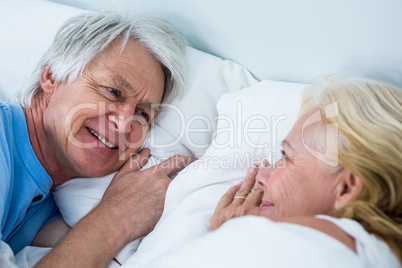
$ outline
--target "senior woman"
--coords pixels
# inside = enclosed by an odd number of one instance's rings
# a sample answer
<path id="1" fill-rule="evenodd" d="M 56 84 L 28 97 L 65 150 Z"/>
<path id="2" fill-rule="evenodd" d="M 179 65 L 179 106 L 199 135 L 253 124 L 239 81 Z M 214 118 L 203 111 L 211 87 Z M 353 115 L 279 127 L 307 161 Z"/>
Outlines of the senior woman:
<path id="1" fill-rule="evenodd" d="M 305 92 L 301 115 L 283 142 L 283 155 L 277 163 L 270 165 L 265 161 L 258 167 L 251 167 L 243 182 L 230 188 L 217 205 L 210 223 L 210 232 L 205 236 L 170 252 L 159 259 L 140 267 L 156 267 L 163 262 L 163 267 L 343 267 L 401 267 L 402 253 L 402 146 L 401 138 L 402 128 L 402 89 L 369 80 L 356 80 L 342 81 L 336 78 L 329 78 L 323 83 L 312 86 Z"/>
<path id="2" fill-rule="evenodd" d="M 365 230 L 387 244 L 397 258 L 402 262 L 402 99 L 402 89 L 369 80 L 341 81 L 337 79 L 329 79 L 324 83 L 311 86 L 305 93 L 300 117 L 283 142 L 282 158 L 276 164 L 270 165 L 265 161 L 257 168 L 251 168 L 244 182 L 231 188 L 222 198 L 215 211 L 210 228 L 214 230 L 231 218 L 249 214 L 262 216 L 274 221 L 295 223 L 316 229 L 337 239 L 359 255 L 366 264 L 375 267 L 376 263 L 370 263 L 369 256 L 364 256 L 362 248 L 370 246 L 361 236 L 352 232 L 360 224 Z M 351 221 L 340 221 L 343 217 Z"/>

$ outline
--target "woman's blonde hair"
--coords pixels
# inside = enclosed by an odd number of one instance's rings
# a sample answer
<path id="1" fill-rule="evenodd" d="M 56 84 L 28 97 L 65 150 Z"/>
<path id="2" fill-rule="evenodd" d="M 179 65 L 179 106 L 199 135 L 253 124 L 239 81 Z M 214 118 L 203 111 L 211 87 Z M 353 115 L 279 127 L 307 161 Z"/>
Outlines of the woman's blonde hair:
<path id="1" fill-rule="evenodd" d="M 322 113 L 337 114 L 337 127 L 339 132 L 338 155 L 339 166 L 347 169 L 353 174 L 361 178 L 364 183 L 364 189 L 357 197 L 335 212 L 334 217 L 350 218 L 357 221 L 370 233 L 375 235 L 387 243 L 402 262 L 402 127 L 402 89 L 376 81 L 366 79 L 344 80 L 335 76 L 329 76 L 308 88 L 304 93 L 301 114 L 314 107 L 319 107 Z M 328 109 L 337 109 L 332 111 Z"/>

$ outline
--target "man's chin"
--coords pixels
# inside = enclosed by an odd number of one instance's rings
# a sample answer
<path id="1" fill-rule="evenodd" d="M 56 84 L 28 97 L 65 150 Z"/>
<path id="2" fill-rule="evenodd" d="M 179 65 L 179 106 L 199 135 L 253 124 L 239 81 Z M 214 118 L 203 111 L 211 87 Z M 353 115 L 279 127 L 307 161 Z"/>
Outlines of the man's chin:
<path id="1" fill-rule="evenodd" d="M 103 177 L 116 172 L 120 170 L 135 153 L 129 155 L 121 155 L 117 156 L 115 155 L 111 158 L 106 159 L 103 157 L 97 157 L 93 155 L 90 157 L 86 156 L 86 157 L 80 159 L 76 159 L 75 165 L 79 171 L 80 177 Z"/>
<path id="2" fill-rule="evenodd" d="M 82 176 L 80 177 L 93 178 L 104 177 L 111 174 L 119 170 L 116 168 L 107 168 L 104 166 L 102 167 L 97 167 L 99 168 L 92 167 L 88 169 L 82 170 L 81 174 Z"/>

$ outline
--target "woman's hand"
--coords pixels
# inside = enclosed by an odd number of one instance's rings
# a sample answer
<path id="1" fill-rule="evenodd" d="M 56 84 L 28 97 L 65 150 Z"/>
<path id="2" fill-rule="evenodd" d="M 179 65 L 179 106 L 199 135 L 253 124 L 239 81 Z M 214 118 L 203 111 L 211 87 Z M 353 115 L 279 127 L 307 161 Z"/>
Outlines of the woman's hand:
<path id="1" fill-rule="evenodd" d="M 210 224 L 210 231 L 213 231 L 220 227 L 223 223 L 232 218 L 248 215 L 259 215 L 260 211 L 260 207 L 261 201 L 263 195 L 263 191 L 256 182 L 255 178 L 258 171 L 258 167 L 251 167 L 248 172 L 244 181 L 240 184 L 234 186 L 229 189 L 221 199 L 218 204 L 212 217 Z"/>

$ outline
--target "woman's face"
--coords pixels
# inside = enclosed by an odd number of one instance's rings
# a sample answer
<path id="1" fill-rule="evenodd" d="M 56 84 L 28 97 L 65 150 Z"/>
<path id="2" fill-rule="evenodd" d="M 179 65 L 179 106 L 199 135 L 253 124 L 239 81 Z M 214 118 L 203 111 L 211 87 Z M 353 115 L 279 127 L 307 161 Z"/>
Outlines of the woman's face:
<path id="1" fill-rule="evenodd" d="M 316 109 L 308 112 L 299 118 L 286 138 L 283 142 L 283 153 L 282 157 L 278 162 L 271 166 L 260 168 L 256 177 L 257 181 L 264 191 L 262 202 L 261 215 L 276 221 L 299 216 L 310 216 L 318 214 L 328 214 L 335 210 L 336 192 L 341 186 L 340 182 L 341 171 L 327 164 L 326 158 L 322 157 L 328 150 L 325 146 L 328 142 L 327 127 L 321 123 L 321 121 L 311 124 L 308 123 L 312 116 L 319 116 L 319 111 Z"/>

